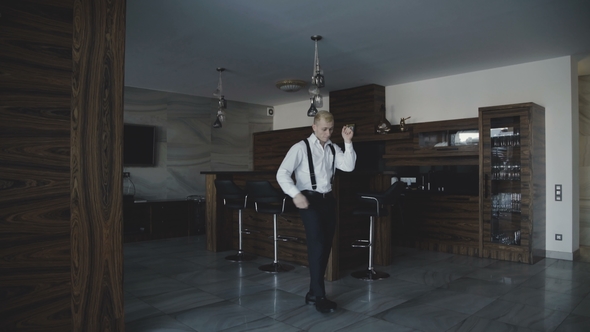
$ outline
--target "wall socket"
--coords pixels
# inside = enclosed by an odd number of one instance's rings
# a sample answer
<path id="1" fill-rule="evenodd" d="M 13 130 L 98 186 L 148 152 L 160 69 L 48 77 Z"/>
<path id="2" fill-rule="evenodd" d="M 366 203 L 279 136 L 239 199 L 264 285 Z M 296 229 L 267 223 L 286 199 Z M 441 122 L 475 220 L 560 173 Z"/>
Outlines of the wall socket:
<path id="1" fill-rule="evenodd" d="M 555 240 L 558 241 L 562 241 L 562 234 L 555 234 Z"/>

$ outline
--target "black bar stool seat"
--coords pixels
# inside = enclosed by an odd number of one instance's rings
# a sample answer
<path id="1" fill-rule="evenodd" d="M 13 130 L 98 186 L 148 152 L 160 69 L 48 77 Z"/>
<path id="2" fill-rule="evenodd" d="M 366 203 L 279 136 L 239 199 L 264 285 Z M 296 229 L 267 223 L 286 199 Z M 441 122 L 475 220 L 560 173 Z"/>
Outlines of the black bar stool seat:
<path id="1" fill-rule="evenodd" d="M 364 280 L 378 280 L 390 277 L 388 273 L 376 271 L 373 266 L 374 236 L 374 230 L 375 218 L 380 217 L 388 216 L 388 207 L 395 204 L 406 187 L 405 182 L 397 181 L 390 186 L 386 191 L 377 193 L 356 193 L 361 204 L 353 211 L 353 215 L 362 215 L 370 217 L 369 234 L 369 239 L 355 240 L 351 247 L 368 248 L 369 252 L 368 269 L 354 272 L 351 275 L 352 277 Z"/>
<path id="2" fill-rule="evenodd" d="M 256 256 L 244 253 L 243 251 L 242 238 L 242 234 L 250 234 L 250 231 L 246 229 L 242 230 L 242 210 L 246 208 L 247 200 L 245 191 L 239 187 L 231 180 L 214 179 L 217 193 L 223 200 L 225 207 L 238 210 L 238 224 L 239 228 L 238 233 L 239 244 L 238 251 L 236 254 L 225 257 L 225 259 L 237 262 L 255 260 Z"/>
<path id="3" fill-rule="evenodd" d="M 255 209 L 258 213 L 273 214 L 273 227 L 274 233 L 273 237 L 274 243 L 274 259 L 273 263 L 260 266 L 259 269 L 266 272 L 272 273 L 287 272 L 293 270 L 295 267 L 287 264 L 280 263 L 278 259 L 278 240 L 286 241 L 287 239 L 278 235 L 278 229 L 277 216 L 285 212 L 286 199 L 290 197 L 277 189 L 268 181 L 248 181 L 246 184 L 246 189 L 248 201 L 254 202 Z"/>

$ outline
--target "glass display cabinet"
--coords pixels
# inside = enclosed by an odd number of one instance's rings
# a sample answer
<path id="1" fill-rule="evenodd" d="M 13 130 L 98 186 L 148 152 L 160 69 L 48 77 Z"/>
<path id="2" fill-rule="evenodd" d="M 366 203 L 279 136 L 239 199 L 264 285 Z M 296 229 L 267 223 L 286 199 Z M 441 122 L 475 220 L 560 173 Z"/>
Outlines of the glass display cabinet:
<path id="1" fill-rule="evenodd" d="M 532 103 L 479 108 L 480 133 L 483 144 L 480 145 L 480 234 L 482 238 L 480 251 L 484 257 L 529 263 L 533 263 L 545 256 L 545 129 L 544 108 Z"/>

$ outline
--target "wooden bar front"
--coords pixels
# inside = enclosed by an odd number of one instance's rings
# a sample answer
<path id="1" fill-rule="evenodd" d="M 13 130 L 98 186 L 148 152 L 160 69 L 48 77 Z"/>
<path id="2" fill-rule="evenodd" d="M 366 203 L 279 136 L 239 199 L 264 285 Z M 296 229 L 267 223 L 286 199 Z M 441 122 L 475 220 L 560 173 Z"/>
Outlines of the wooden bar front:
<path id="1" fill-rule="evenodd" d="M 356 192 L 380 190 L 389 186 L 391 176 L 381 174 L 337 172 L 333 189 L 337 202 L 337 224 L 333 247 L 326 274 L 326 279 L 332 281 L 341 277 L 340 271 L 368 264 L 368 249 L 350 247 L 352 242 L 359 239 L 368 239 L 369 231 L 369 221 L 368 217 L 352 216 L 352 210 L 356 203 Z M 275 178 L 276 172 L 266 171 L 254 171 L 250 172 L 205 172 L 207 185 L 206 208 L 207 250 L 215 252 L 238 249 L 238 211 L 224 208 L 222 199 L 217 196 L 214 184 L 215 179 L 231 179 L 239 186 L 244 188 L 248 180 L 268 180 L 279 189 Z M 273 227 L 272 215 L 258 213 L 250 206 L 242 212 L 243 234 L 243 248 L 245 252 L 268 258 L 274 258 Z M 307 266 L 307 251 L 305 231 L 300 216 L 290 200 L 288 211 L 278 217 L 278 234 L 290 239 L 286 241 L 279 241 L 279 260 Z M 374 264 L 379 265 L 390 265 L 392 260 L 391 247 L 391 223 L 389 218 L 378 218 L 376 221 L 375 254 Z"/>

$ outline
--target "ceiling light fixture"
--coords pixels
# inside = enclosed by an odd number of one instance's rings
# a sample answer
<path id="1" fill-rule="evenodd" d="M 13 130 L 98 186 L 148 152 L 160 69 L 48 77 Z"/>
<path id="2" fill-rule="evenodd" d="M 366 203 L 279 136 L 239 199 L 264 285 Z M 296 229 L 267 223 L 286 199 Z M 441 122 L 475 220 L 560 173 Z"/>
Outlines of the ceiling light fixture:
<path id="1" fill-rule="evenodd" d="M 226 69 L 224 68 L 218 67 L 217 70 L 219 73 L 219 78 L 218 85 L 216 90 L 213 94 L 214 96 L 219 98 L 218 103 L 218 109 L 216 119 L 213 124 L 213 128 L 221 128 L 226 116 L 225 112 L 222 110 L 227 108 L 227 102 L 224 97 L 223 93 L 222 78 L 222 72 Z"/>
<path id="2" fill-rule="evenodd" d="M 313 117 L 319 112 L 314 104 L 314 97 L 310 98 L 310 107 L 307 112 L 307 116 L 312 117 Z"/>
<path id="3" fill-rule="evenodd" d="M 307 113 L 308 116 L 313 117 L 318 112 L 317 108 L 323 107 L 323 98 L 320 92 L 320 88 L 323 88 L 325 85 L 325 79 L 323 73 L 323 71 L 320 66 L 317 42 L 322 39 L 322 36 L 314 35 L 310 37 L 315 43 L 315 47 L 314 64 L 312 76 L 311 80 L 311 84 L 308 91 L 310 95 L 310 101 L 311 105 Z"/>
<path id="4" fill-rule="evenodd" d="M 305 81 L 293 79 L 285 79 L 287 80 L 282 80 L 276 83 L 276 87 L 283 91 L 288 92 L 295 92 L 306 86 L 307 84 Z"/>

